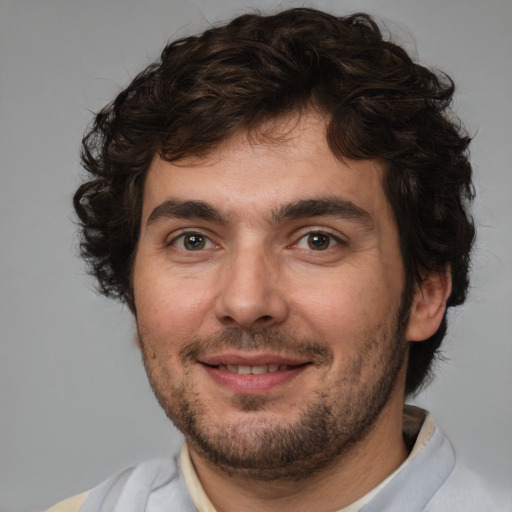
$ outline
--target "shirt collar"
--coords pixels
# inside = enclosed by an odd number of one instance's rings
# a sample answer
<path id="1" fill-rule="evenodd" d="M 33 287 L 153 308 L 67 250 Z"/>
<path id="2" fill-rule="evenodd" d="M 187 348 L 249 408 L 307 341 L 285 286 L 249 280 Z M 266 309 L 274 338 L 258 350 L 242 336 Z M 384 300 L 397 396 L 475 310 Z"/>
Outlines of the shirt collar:
<path id="1" fill-rule="evenodd" d="M 352 504 L 338 511 L 339 512 L 358 512 L 374 498 L 396 475 L 404 470 L 418 454 L 422 452 L 432 437 L 436 429 L 436 426 L 432 416 L 425 411 L 417 407 L 406 405 L 404 409 L 403 424 L 404 439 L 416 439 L 408 457 L 397 470 L 392 473 L 376 487 Z M 203 489 L 191 460 L 187 444 L 185 443 L 182 448 L 180 454 L 180 464 L 183 477 L 189 494 L 198 512 L 216 512 L 216 510 Z"/>

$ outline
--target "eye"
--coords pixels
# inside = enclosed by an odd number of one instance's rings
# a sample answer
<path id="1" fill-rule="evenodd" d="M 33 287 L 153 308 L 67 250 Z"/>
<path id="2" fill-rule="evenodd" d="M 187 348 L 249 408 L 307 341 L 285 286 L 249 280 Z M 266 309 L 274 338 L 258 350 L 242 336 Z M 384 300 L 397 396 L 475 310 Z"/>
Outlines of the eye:
<path id="1" fill-rule="evenodd" d="M 318 251 L 322 251 L 334 247 L 340 243 L 340 240 L 328 233 L 322 232 L 312 232 L 307 234 L 300 238 L 295 247 L 302 249 L 306 249 Z"/>
<path id="2" fill-rule="evenodd" d="M 200 251 L 206 249 L 210 249 L 215 247 L 215 244 L 207 237 L 202 234 L 193 232 L 184 233 L 172 240 L 169 245 L 185 251 Z"/>

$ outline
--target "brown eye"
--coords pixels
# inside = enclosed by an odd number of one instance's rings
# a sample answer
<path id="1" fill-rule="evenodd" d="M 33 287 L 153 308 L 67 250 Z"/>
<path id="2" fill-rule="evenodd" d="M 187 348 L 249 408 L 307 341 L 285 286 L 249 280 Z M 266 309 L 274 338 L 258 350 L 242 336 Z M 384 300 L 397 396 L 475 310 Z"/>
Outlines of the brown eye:
<path id="1" fill-rule="evenodd" d="M 206 238 L 199 234 L 188 234 L 183 236 L 183 245 L 185 249 L 191 251 L 195 251 L 200 250 L 204 248 L 206 244 Z"/>
<path id="2" fill-rule="evenodd" d="M 331 244 L 332 237 L 326 234 L 322 233 L 312 233 L 307 236 L 307 242 L 309 247 L 313 250 L 324 250 L 329 248 Z"/>
<path id="3" fill-rule="evenodd" d="M 187 232 L 189 233 L 184 233 L 177 237 L 169 243 L 169 246 L 173 246 L 177 249 L 184 251 L 200 251 L 204 249 L 211 249 L 215 248 L 215 244 L 207 237 L 201 233 L 193 232 Z"/>
<path id="4" fill-rule="evenodd" d="M 342 243 L 341 239 L 330 233 L 322 231 L 313 231 L 303 235 L 294 245 L 295 248 L 304 250 L 323 251 L 334 248 Z"/>

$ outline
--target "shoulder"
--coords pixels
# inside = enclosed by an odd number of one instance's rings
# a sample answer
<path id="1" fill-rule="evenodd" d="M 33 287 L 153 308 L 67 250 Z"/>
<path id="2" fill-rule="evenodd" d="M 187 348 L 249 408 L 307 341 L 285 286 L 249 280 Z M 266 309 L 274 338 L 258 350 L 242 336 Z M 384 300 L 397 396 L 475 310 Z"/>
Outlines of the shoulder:
<path id="1" fill-rule="evenodd" d="M 160 510 L 160 497 L 164 496 L 175 505 L 179 505 L 179 510 L 189 510 L 188 504 L 189 500 L 187 491 L 175 461 L 171 459 L 159 459 L 148 461 L 122 471 L 110 477 L 89 491 L 59 503 L 46 512 L 110 512 L 114 510 L 121 510 L 125 512 L 156 511 Z"/>
<path id="2" fill-rule="evenodd" d="M 425 508 L 425 512 L 512 512 L 512 504 L 505 505 L 504 496 L 485 481 L 477 474 L 465 466 L 457 462 L 452 472 Z"/>

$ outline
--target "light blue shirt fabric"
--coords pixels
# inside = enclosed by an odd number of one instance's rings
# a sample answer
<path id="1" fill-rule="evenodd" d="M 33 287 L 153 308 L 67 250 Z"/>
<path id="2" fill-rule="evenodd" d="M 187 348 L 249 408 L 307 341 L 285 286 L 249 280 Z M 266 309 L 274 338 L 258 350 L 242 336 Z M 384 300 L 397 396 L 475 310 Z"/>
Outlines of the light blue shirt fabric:
<path id="1" fill-rule="evenodd" d="M 476 475 L 457 462 L 452 445 L 440 429 L 436 427 L 426 446 L 401 468 L 369 502 L 357 510 L 364 512 L 512 512 L 512 508 L 496 505 L 485 485 Z M 81 512 L 197 512 L 194 503 L 190 497 L 177 460 L 153 460 L 129 469 L 109 479 L 91 491 L 81 508 Z"/>

